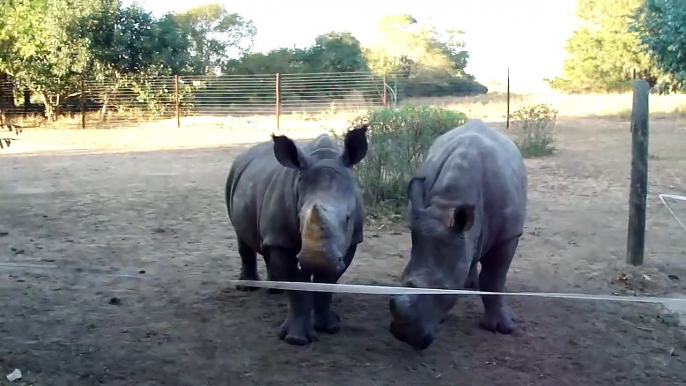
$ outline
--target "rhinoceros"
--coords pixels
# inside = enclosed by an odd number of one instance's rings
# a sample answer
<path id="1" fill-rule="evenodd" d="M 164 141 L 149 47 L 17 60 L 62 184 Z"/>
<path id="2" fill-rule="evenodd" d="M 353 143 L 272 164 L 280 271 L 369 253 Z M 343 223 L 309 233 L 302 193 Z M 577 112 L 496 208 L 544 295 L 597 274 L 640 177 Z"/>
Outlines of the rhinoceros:
<path id="1" fill-rule="evenodd" d="M 510 265 L 522 234 L 527 212 L 527 172 L 519 149 L 510 138 L 479 120 L 469 120 L 463 125 L 447 132 L 436 138 L 418 172 L 407 184 L 408 208 L 408 220 L 412 241 L 410 258 L 401 276 L 402 285 L 406 287 L 454 289 L 470 288 L 490 292 L 502 292 Z M 389 304 L 392 320 L 389 330 L 396 339 L 420 350 L 428 348 L 434 342 L 438 326 L 457 303 L 457 295 L 392 295 Z M 502 295 L 482 295 L 484 311 L 480 326 L 488 331 L 510 334 L 514 327 L 514 317 Z M 477 277 L 477 263 L 482 269 Z"/>
<path id="2" fill-rule="evenodd" d="M 230 220 L 234 228 L 242 264 L 239 279 L 246 280 L 258 280 L 256 253 L 262 254 L 267 266 L 268 280 L 336 283 L 350 265 L 358 245 L 363 239 L 363 207 L 359 188 L 354 178 L 352 167 L 364 158 L 368 149 L 365 124 L 348 131 L 345 136 L 343 150 L 329 135 L 323 134 L 301 147 L 285 135 L 272 135 L 272 141 L 255 145 L 239 155 L 231 166 L 226 183 L 226 203 Z M 294 345 L 306 345 L 316 338 L 316 331 L 334 334 L 340 330 L 341 317 L 331 309 L 332 293 L 289 291 L 289 308 L 287 317 L 280 327 L 278 336 L 287 343 Z M 238 287 L 243 291 L 250 288 Z"/>

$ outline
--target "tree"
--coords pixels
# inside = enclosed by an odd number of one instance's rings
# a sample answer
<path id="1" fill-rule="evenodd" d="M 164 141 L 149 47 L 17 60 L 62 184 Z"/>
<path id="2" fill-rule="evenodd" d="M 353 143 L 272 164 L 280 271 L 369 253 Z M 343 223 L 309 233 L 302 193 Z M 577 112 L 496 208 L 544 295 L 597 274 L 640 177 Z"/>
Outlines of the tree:
<path id="1" fill-rule="evenodd" d="M 307 65 L 318 72 L 359 72 L 368 71 L 367 63 L 363 55 L 362 49 L 359 40 L 353 36 L 350 32 L 339 32 L 334 31 L 317 36 L 315 40 L 315 44 L 304 52 Z"/>
<path id="2" fill-rule="evenodd" d="M 485 87 L 475 82 L 473 77 L 464 72 L 469 56 L 461 39 L 462 31 L 458 30 L 439 31 L 430 23 L 420 23 L 409 14 L 384 16 L 378 23 L 378 37 L 375 43 L 364 51 L 371 70 L 380 75 L 392 74 L 393 82 L 398 87 L 398 93 L 407 97 L 418 96 L 468 95 L 488 91 Z"/>
<path id="3" fill-rule="evenodd" d="M 654 59 L 657 66 L 663 73 L 659 83 L 659 88 L 666 92 L 686 89 L 686 42 L 683 37 L 686 32 L 686 4 L 680 0 L 647 0 L 639 7 L 634 16 L 634 23 L 631 31 L 638 34 L 642 42 Z"/>
<path id="4" fill-rule="evenodd" d="M 82 18 L 80 30 L 83 36 L 89 43 L 89 50 L 93 58 L 87 70 L 91 82 L 89 85 L 101 106 L 101 121 L 103 120 L 110 104 L 125 103 L 129 101 L 117 101 L 118 92 L 124 87 L 129 86 L 134 79 L 149 71 L 155 62 L 158 42 L 154 16 L 135 3 L 123 9 L 120 0 L 101 0 L 101 9 Z"/>
<path id="5" fill-rule="evenodd" d="M 584 22 L 567 42 L 566 49 L 568 56 L 563 65 L 563 75 L 550 81 L 551 87 L 570 92 L 615 91 L 625 91 L 631 87 L 630 81 L 634 71 L 646 79 L 654 76 L 655 70 L 654 65 L 645 49 L 641 44 L 638 34 L 630 31 L 631 16 L 643 0 L 577 0 L 576 16 Z"/>
<path id="6" fill-rule="evenodd" d="M 4 48 L 0 53 L 0 72 L 5 72 L 40 96 L 45 106 L 45 115 L 52 122 L 59 114 L 59 108 L 66 99 L 79 94 L 78 79 L 88 67 L 92 57 L 88 47 L 88 41 L 80 36 L 77 21 L 85 15 L 92 13 L 98 4 L 92 0 L 15 0 L 3 6 L 3 22 L 0 26 L 0 45 Z"/>
<path id="7" fill-rule="evenodd" d="M 221 68 L 225 65 L 228 58 L 248 52 L 252 47 L 256 33 L 256 29 L 251 21 L 245 19 L 237 13 L 229 13 L 222 4 L 207 4 L 192 8 L 185 12 L 174 16 L 179 24 L 188 28 L 191 45 L 190 50 L 193 73 L 199 75 L 204 75 Z"/>

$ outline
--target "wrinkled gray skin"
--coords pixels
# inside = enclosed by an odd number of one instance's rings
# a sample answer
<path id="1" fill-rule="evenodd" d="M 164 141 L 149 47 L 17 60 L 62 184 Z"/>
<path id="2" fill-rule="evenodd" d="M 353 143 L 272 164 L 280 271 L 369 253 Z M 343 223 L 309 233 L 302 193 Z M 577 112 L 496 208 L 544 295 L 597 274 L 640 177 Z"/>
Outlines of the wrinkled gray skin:
<path id="1" fill-rule="evenodd" d="M 342 150 L 329 135 L 322 135 L 300 148 L 287 136 L 272 136 L 274 142 L 258 144 L 238 156 L 231 167 L 226 184 L 226 198 L 228 214 L 236 233 L 242 266 L 239 278 L 245 280 L 258 280 L 256 253 L 263 255 L 267 267 L 268 280 L 285 281 L 310 281 L 335 284 L 351 263 L 358 245 L 363 239 L 363 209 L 361 197 L 351 167 L 363 159 L 367 152 L 366 125 L 347 132 Z M 333 334 L 339 331 L 342 319 L 330 309 L 332 293 L 289 291 L 289 313 L 279 330 L 279 337 L 292 345 L 306 345 L 316 338 L 315 330 Z M 251 288 L 239 287 L 243 291 Z"/>
<path id="2" fill-rule="evenodd" d="M 417 177 L 410 181 L 407 188 L 409 225 L 412 239 L 410 259 L 401 277 L 404 287 L 425 287 L 451 289 L 479 288 L 483 291 L 501 292 L 504 288 L 507 273 L 522 233 L 526 216 L 527 194 L 527 175 L 521 154 L 515 144 L 508 137 L 478 120 L 471 121 L 438 137 L 432 145 Z M 430 346 L 434 339 L 439 325 L 456 303 L 458 297 L 443 295 L 396 295 L 391 298 L 389 305 L 392 317 L 391 332 L 396 339 L 422 350 Z M 507 334 L 513 332 L 514 318 L 502 296 L 482 296 L 484 315 L 479 325 L 486 330 Z M 477 265 L 480 261 L 481 271 L 477 278 Z"/>

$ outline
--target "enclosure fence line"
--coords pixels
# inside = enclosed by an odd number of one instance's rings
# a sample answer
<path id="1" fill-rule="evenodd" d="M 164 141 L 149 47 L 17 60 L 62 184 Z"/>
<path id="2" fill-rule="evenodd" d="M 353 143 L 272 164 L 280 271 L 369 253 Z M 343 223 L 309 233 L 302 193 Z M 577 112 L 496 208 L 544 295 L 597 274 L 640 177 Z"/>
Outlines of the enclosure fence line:
<path id="1" fill-rule="evenodd" d="M 86 118 L 88 111 L 99 112 L 95 124 L 114 119 L 126 119 L 128 114 L 133 120 L 169 118 L 175 118 L 177 127 L 181 127 L 182 118 L 196 116 L 235 116 L 275 115 L 275 129 L 279 129 L 281 115 L 297 112 L 302 113 L 326 113 L 333 114 L 338 111 L 367 109 L 371 107 L 388 105 L 388 86 L 383 78 L 367 73 L 336 73 L 278 74 L 156 77 L 139 84 L 135 82 L 84 81 L 81 107 L 82 127 L 86 128 L 90 124 Z"/>
<path id="2" fill-rule="evenodd" d="M 57 106 L 46 107 L 42 112 L 37 104 L 28 107 L 26 96 L 23 108 L 0 108 L 4 115 L 26 116 L 33 112 L 36 117 L 46 116 L 60 122 L 60 126 L 70 124 L 84 128 L 104 128 L 114 126 L 135 125 L 145 121 L 174 120 L 177 127 L 182 127 L 184 118 L 196 116 L 225 116 L 240 117 L 262 115 L 275 116 L 275 128 L 279 129 L 280 118 L 286 114 L 296 113 L 333 115 L 340 112 L 359 111 L 375 107 L 390 106 L 395 104 L 397 86 L 386 81 L 386 77 L 366 72 L 323 72 L 319 73 L 229 75 L 179 76 L 159 76 L 145 77 L 141 75 L 108 79 L 76 79 L 73 89 L 61 98 L 64 102 Z"/>

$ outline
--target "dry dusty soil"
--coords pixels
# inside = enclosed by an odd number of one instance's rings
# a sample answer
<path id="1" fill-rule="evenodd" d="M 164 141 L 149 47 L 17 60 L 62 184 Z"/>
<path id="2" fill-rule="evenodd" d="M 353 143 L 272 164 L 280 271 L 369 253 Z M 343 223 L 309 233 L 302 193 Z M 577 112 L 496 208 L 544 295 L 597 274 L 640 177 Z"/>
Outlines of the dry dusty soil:
<path id="1" fill-rule="evenodd" d="M 239 264 L 234 235 L 226 213 L 222 189 L 232 160 L 242 147 L 225 148 L 89 154 L 43 152 L 27 155 L 5 153 L 0 161 L 0 386 L 11 369 L 19 368 L 25 377 L 14 384 L 55 386 L 68 385 L 624 385 L 686 385 L 686 340 L 677 314 L 661 305 L 534 298 L 509 298 L 519 323 L 515 334 L 504 336 L 482 331 L 477 324 L 482 310 L 479 298 L 468 297 L 461 301 L 441 327 L 436 343 L 422 353 L 394 340 L 388 331 L 389 315 L 386 296 L 335 295 L 334 304 L 345 320 L 338 335 L 320 335 L 318 341 L 306 347 L 291 347 L 276 338 L 276 329 L 286 315 L 287 300 L 284 295 L 269 295 L 263 290 L 247 293 L 234 290 L 226 281 L 237 277 Z M 630 145 L 628 121 L 579 119 L 558 123 L 559 153 L 545 159 L 527 160 L 530 192 L 527 228 L 508 278 L 508 291 L 558 291 L 649 296 L 686 294 L 686 234 L 656 197 L 658 193 L 686 194 L 686 147 L 684 122 L 665 120 L 651 121 L 650 195 L 648 201 L 646 265 L 641 270 L 625 266 Z M 411 240 L 405 228 L 369 221 L 362 246 L 342 282 L 365 284 L 397 284 Z M 672 205 L 676 213 L 686 215 L 686 203 Z M 132 278 L 113 277 L 107 273 L 131 274 Z"/>

